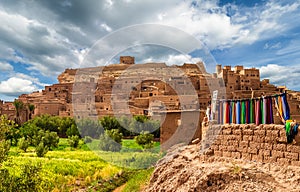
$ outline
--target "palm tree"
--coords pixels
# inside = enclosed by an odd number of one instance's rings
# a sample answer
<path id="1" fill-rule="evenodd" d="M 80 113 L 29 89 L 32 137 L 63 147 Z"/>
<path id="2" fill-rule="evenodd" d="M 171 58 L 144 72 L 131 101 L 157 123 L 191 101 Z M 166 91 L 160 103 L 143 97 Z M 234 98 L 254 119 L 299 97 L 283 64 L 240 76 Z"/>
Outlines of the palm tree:
<path id="1" fill-rule="evenodd" d="M 15 121 L 19 126 L 21 123 L 21 119 L 20 114 L 21 112 L 24 108 L 24 103 L 22 101 L 16 100 L 13 102 L 14 108 L 15 106 L 16 114 Z"/>
<path id="2" fill-rule="evenodd" d="M 29 114 L 29 120 L 32 119 L 32 115 L 35 109 L 35 106 L 32 104 L 28 104 Z"/>

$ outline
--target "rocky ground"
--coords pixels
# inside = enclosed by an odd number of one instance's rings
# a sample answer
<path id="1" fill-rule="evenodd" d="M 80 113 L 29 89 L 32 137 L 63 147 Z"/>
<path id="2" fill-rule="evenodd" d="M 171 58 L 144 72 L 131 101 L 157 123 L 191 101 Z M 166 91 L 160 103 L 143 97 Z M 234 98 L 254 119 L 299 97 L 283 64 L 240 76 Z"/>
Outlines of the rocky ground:
<path id="1" fill-rule="evenodd" d="M 263 163 L 232 159 L 201 155 L 200 150 L 200 145 L 191 145 L 189 146 L 176 146 L 171 149 L 166 156 L 157 163 L 156 168 L 152 176 L 149 184 L 145 190 L 146 192 L 161 191 L 167 192 L 168 191 L 220 191 L 264 191 L 300 191 L 300 167 L 290 166 L 281 166 L 273 164 Z"/>

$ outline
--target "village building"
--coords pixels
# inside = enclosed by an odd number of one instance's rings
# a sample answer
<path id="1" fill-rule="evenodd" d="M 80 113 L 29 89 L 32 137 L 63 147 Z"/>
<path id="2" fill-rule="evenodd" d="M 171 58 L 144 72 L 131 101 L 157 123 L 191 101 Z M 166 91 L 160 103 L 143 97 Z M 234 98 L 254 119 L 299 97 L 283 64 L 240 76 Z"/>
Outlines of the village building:
<path id="1" fill-rule="evenodd" d="M 208 106 L 210 106 L 212 98 L 212 91 L 219 89 L 218 99 L 239 99 L 255 97 L 277 94 L 286 91 L 288 94 L 288 101 L 290 105 L 292 118 L 300 121 L 300 93 L 288 90 L 284 87 L 280 86 L 277 87 L 271 84 L 268 79 L 260 79 L 259 69 L 253 68 L 246 68 L 239 66 L 234 67 L 217 65 L 215 73 L 210 74 L 205 71 L 204 64 L 200 62 L 195 64 L 184 63 L 182 66 L 169 66 L 164 63 L 155 63 L 135 64 L 134 57 L 128 56 L 120 56 L 120 63 L 97 67 L 80 69 L 67 69 L 58 76 L 58 83 L 46 87 L 40 92 L 36 92 L 21 95 L 18 99 L 26 104 L 33 104 L 35 107 L 32 117 L 44 114 L 55 115 L 63 117 L 73 117 L 77 118 L 88 117 L 93 117 L 97 118 L 109 115 L 145 115 L 152 116 L 157 118 L 162 111 L 167 115 L 164 122 L 161 127 L 161 139 L 168 140 L 176 130 L 178 126 L 183 126 L 187 127 L 191 125 L 184 125 L 180 123 L 180 118 L 183 113 L 189 114 L 192 118 L 196 114 L 198 124 L 193 126 L 197 127 L 195 133 L 195 137 L 201 137 L 201 122 Z M 15 111 L 12 102 L 8 102 L 0 101 L 0 114 L 7 114 L 10 119 L 14 119 Z M 23 112 L 23 122 L 28 120 L 28 112 Z"/>

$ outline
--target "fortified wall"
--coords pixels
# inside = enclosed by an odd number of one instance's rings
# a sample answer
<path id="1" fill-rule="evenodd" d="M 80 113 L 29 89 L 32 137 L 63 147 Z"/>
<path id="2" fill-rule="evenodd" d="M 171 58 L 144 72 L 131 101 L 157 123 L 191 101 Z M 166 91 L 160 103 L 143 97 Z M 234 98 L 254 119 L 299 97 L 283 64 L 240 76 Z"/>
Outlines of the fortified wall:
<path id="1" fill-rule="evenodd" d="M 206 156 L 210 156 L 214 155 L 220 157 L 224 157 L 254 161 L 266 163 L 276 163 L 282 165 L 291 165 L 300 166 L 300 161 L 299 157 L 300 149 L 300 142 L 298 134 L 293 142 L 288 144 L 284 125 L 266 124 L 262 124 L 258 126 L 254 124 L 234 124 L 230 125 L 214 125 L 203 127 L 203 134 L 202 148 L 205 152 Z"/>

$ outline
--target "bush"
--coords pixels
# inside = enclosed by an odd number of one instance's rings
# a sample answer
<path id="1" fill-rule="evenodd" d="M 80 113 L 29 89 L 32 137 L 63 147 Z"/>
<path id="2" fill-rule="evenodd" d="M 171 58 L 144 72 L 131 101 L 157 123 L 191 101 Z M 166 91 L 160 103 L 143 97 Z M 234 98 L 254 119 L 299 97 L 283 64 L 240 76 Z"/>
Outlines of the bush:
<path id="1" fill-rule="evenodd" d="M 10 143 L 9 141 L 1 140 L 0 141 L 0 166 L 1 168 L 1 163 L 5 161 L 7 158 L 10 147 Z"/>
<path id="2" fill-rule="evenodd" d="M 89 119 L 81 119 L 76 122 L 78 129 L 79 132 L 82 137 L 89 136 L 93 138 L 99 138 L 100 135 L 103 134 L 103 128 L 98 120 L 97 121 Z"/>
<path id="3" fill-rule="evenodd" d="M 69 136 L 68 138 L 68 142 L 71 147 L 73 148 L 77 148 L 79 144 L 80 139 L 78 135 L 72 135 L 74 136 Z"/>
<path id="4" fill-rule="evenodd" d="M 145 149 L 147 149 L 152 148 L 154 144 L 153 139 L 154 138 L 153 134 L 151 134 L 147 131 L 143 132 L 140 132 L 142 133 L 134 138 L 134 139 L 137 144 L 141 146 Z"/>
<path id="5" fill-rule="evenodd" d="M 25 137 L 23 137 L 19 139 L 18 144 L 19 149 L 23 150 L 25 153 L 26 151 L 29 146 L 29 141 L 27 141 Z"/>
<path id="6" fill-rule="evenodd" d="M 100 136 L 99 149 L 104 151 L 108 151 L 117 152 L 121 150 L 122 146 L 121 144 L 122 140 L 122 134 L 116 129 L 112 129 L 114 130 L 106 130 L 105 133 Z"/>
<path id="7" fill-rule="evenodd" d="M 42 141 L 44 145 L 44 146 L 48 147 L 49 150 L 53 149 L 58 147 L 59 139 L 59 138 L 56 132 L 52 132 L 40 130 L 39 132 L 38 130 L 38 134 L 34 135 L 33 140 L 33 142 L 34 146 L 38 146 Z"/>
<path id="8" fill-rule="evenodd" d="M 89 136 L 85 136 L 84 139 L 84 143 L 88 144 L 86 143 L 90 143 L 94 140 Z"/>
<path id="9" fill-rule="evenodd" d="M 118 129 L 114 129 L 110 130 L 107 130 L 104 132 L 116 142 L 121 144 L 123 135 L 122 136 L 122 132 L 121 134 Z"/>
<path id="10" fill-rule="evenodd" d="M 49 150 L 49 148 L 47 146 L 46 147 L 42 141 L 38 146 L 36 146 L 35 150 L 38 157 L 44 157 Z"/>
<path id="11" fill-rule="evenodd" d="M 14 175 L 10 173 L 7 169 L 0 169 L 0 191 L 12 191 L 16 192 L 27 191 L 47 191 L 51 189 L 49 187 L 44 184 L 42 177 L 38 174 L 41 170 L 41 164 L 35 165 L 31 165 L 25 164 L 25 165 L 21 167 L 21 174 L 19 175 Z"/>
<path id="12" fill-rule="evenodd" d="M 74 123 L 72 126 L 71 124 L 71 127 L 67 129 L 66 134 L 68 137 L 77 135 L 78 137 L 80 135 L 77 127 Z"/>

